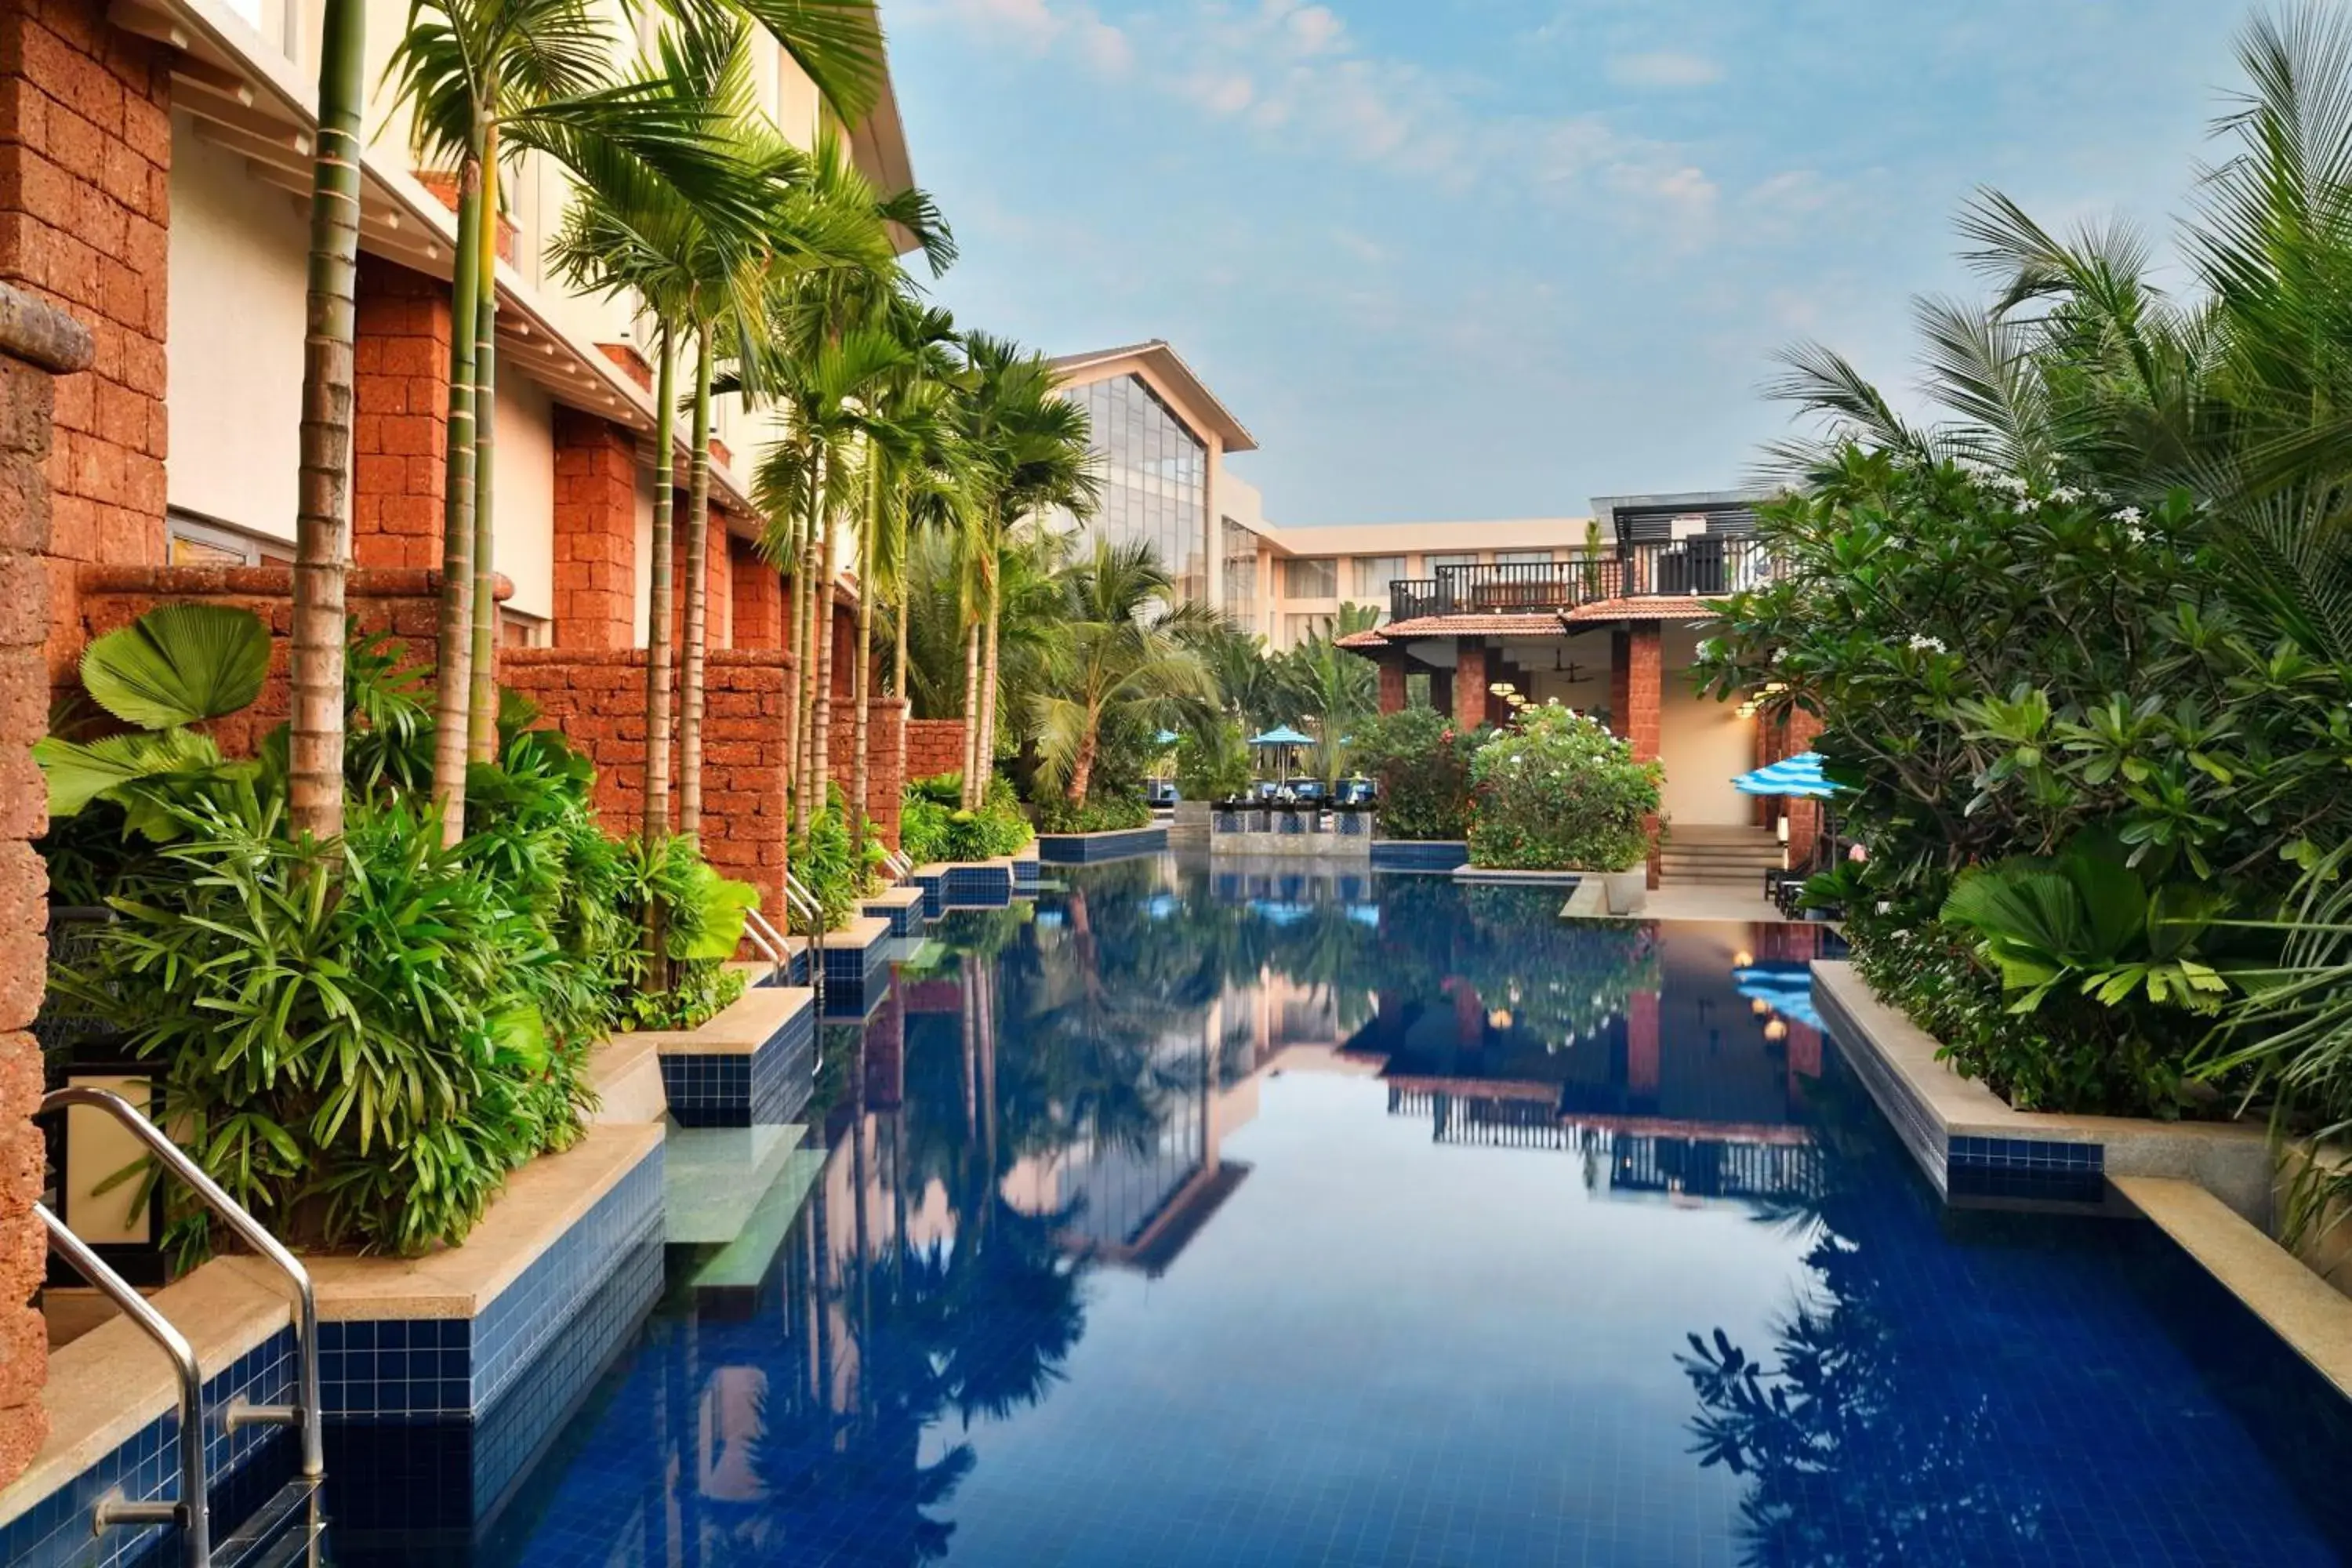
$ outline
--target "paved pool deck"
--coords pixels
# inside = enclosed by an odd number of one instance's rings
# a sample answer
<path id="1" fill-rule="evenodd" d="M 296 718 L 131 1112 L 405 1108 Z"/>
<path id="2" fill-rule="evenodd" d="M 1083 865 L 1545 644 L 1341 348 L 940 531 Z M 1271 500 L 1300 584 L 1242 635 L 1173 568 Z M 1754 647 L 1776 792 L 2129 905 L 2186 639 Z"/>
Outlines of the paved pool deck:
<path id="1" fill-rule="evenodd" d="M 1643 910 L 1628 918 L 1675 921 L 1724 921 L 1768 923 L 1792 923 L 1757 889 L 1743 884 L 1673 884 L 1648 891 Z M 1603 911 L 1589 915 L 1564 910 L 1569 918 L 1608 918 Z"/>

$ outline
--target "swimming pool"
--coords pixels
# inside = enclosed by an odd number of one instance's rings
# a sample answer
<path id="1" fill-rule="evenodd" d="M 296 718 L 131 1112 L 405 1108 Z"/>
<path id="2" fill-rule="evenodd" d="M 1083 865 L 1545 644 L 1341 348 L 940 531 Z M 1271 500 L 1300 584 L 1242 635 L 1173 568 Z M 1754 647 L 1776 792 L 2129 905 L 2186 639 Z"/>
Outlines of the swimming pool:
<path id="1" fill-rule="evenodd" d="M 1938 1205 L 1811 1019 L 1801 978 L 1817 928 L 1561 921 L 1557 889 L 1461 887 L 1441 878 L 1223 871 L 1165 858 L 1073 870 L 1029 907 L 950 915 L 866 1024 L 828 1030 L 823 1114 L 744 1243 L 672 1246 L 662 1304 L 495 1520 L 459 1538 L 342 1530 L 334 1557 L 352 1565 L 881 1564 L 2320 1564 L 2352 1548 L 2344 1408 L 2145 1224 Z"/>

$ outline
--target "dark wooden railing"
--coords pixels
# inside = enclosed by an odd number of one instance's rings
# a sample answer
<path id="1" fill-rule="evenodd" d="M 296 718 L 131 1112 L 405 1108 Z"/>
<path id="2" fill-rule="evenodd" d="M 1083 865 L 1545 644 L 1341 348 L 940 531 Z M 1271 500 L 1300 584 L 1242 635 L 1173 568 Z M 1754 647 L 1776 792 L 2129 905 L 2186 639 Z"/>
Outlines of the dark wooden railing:
<path id="1" fill-rule="evenodd" d="M 1460 614 L 1547 613 L 1621 597 L 1651 595 L 1714 597 L 1763 584 L 1777 575 L 1778 563 L 1761 541 L 1738 537 L 1701 537 L 1667 543 L 1644 543 L 1620 552 L 1589 554 L 1580 552 L 1555 562 L 1443 566 L 1429 579 L 1399 579 L 1391 584 L 1391 620 Z"/>

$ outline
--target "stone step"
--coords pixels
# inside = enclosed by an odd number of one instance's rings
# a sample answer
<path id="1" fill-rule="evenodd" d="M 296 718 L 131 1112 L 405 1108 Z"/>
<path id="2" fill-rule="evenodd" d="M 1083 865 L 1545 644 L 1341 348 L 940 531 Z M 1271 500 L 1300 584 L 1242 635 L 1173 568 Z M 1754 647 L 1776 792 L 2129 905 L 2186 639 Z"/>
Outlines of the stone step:
<path id="1" fill-rule="evenodd" d="M 819 1148 L 795 1148 L 746 1219 L 739 1234 L 727 1246 L 695 1270 L 692 1282 L 696 1288 L 744 1289 L 758 1287 L 824 1168 L 827 1154 Z"/>

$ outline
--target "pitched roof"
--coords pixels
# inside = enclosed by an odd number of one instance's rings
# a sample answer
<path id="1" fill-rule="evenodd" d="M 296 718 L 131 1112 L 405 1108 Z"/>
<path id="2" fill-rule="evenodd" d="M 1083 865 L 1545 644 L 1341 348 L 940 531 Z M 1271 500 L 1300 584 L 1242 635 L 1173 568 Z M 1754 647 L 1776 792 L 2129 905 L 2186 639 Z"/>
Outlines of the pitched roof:
<path id="1" fill-rule="evenodd" d="M 1513 614 L 1460 614 L 1421 616 L 1390 623 L 1379 629 L 1383 637 L 1391 641 L 1419 637 L 1465 636 L 1541 636 L 1558 633 L 1561 628 L 1561 617 L 1556 611 Z"/>
<path id="2" fill-rule="evenodd" d="M 1333 647 L 1347 649 L 1369 649 L 1387 646 L 1387 639 L 1379 629 L 1367 629 L 1340 637 L 1333 639 Z"/>
<path id="3" fill-rule="evenodd" d="M 1594 602 L 1564 613 L 1561 619 L 1571 625 L 1626 620 L 1634 621 L 1658 621 L 1709 618 L 1713 614 L 1708 598 L 1691 595 L 1646 595 Z"/>
<path id="4" fill-rule="evenodd" d="M 1165 340 L 1154 339 L 1143 342 L 1053 357 L 1047 362 L 1062 382 L 1088 381 L 1085 372 L 1109 363 L 1130 358 L 1140 359 L 1174 388 L 1178 395 L 1208 421 L 1228 453 L 1257 450 L 1257 441 Z"/>

